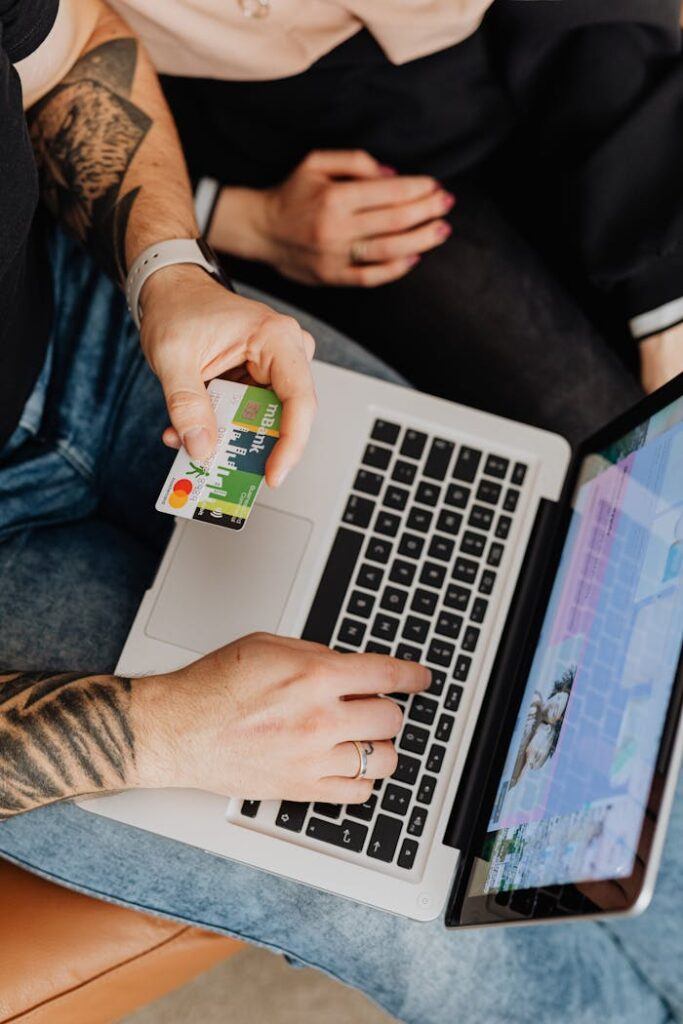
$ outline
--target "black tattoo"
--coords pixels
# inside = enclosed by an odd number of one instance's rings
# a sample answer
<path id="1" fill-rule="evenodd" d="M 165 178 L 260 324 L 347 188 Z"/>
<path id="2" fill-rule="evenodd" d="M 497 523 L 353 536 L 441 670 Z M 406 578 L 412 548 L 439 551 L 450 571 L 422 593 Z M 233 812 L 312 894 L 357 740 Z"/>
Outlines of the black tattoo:
<path id="1" fill-rule="evenodd" d="M 91 678 L 65 673 L 17 673 L 0 680 L 0 819 L 71 796 L 125 787 L 135 763 L 135 742 L 130 720 L 131 684 L 129 679 Z"/>
<path id="2" fill-rule="evenodd" d="M 129 99 L 137 65 L 138 47 L 135 39 L 124 38 L 107 41 L 81 57 L 61 82 L 33 107 L 30 113 L 30 130 L 40 172 L 42 194 L 51 211 L 89 248 L 115 280 L 122 281 L 126 278 L 125 235 L 131 210 L 140 189 L 136 188 L 120 195 L 122 185 L 134 156 L 151 127 L 152 120 Z"/>

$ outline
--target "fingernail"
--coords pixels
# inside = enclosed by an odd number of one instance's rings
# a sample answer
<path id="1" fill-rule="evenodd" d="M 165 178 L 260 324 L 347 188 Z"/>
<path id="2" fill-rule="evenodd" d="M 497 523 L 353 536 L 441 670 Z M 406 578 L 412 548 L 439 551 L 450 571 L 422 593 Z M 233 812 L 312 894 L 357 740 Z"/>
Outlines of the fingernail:
<path id="1" fill-rule="evenodd" d="M 289 473 L 289 468 L 283 468 L 278 472 L 274 475 L 272 482 L 272 486 L 276 488 L 280 486 L 285 480 Z"/>
<path id="2" fill-rule="evenodd" d="M 415 255 L 411 257 L 410 257 L 407 262 L 409 266 L 413 266 L 420 262 L 421 258 L 419 255 Z"/>
<path id="3" fill-rule="evenodd" d="M 452 194 L 444 191 L 443 196 L 443 202 L 444 206 L 448 209 L 452 208 L 457 198 Z"/>
<path id="4" fill-rule="evenodd" d="M 444 238 L 451 234 L 452 230 L 451 226 L 448 223 L 444 222 L 439 224 L 437 228 L 437 233 L 440 237 Z"/>
<path id="5" fill-rule="evenodd" d="M 203 459 L 207 457 L 211 454 L 209 434 L 207 429 L 203 427 L 195 427 L 187 430 L 183 435 L 183 444 L 191 457 L 199 459 Z"/>
<path id="6" fill-rule="evenodd" d="M 394 176 L 398 173 L 395 169 L 387 165 L 379 165 L 379 170 L 381 175 L 388 176 Z"/>

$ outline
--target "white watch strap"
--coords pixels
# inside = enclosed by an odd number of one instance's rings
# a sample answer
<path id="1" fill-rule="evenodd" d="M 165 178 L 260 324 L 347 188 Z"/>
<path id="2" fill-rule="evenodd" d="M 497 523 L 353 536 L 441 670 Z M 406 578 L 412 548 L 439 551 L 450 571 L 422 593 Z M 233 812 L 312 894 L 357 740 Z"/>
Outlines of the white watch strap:
<path id="1" fill-rule="evenodd" d="M 194 197 L 195 215 L 200 233 L 203 237 L 207 236 L 217 202 L 220 184 L 216 179 L 209 177 L 202 177 L 196 187 Z"/>
<path id="2" fill-rule="evenodd" d="M 217 276 L 217 269 L 206 257 L 196 239 L 173 239 L 160 242 L 144 250 L 134 262 L 127 276 L 125 288 L 125 295 L 129 310 L 138 330 L 142 314 L 139 302 L 140 291 L 148 278 L 157 271 L 166 267 L 179 264 L 197 264 L 213 276 Z"/>

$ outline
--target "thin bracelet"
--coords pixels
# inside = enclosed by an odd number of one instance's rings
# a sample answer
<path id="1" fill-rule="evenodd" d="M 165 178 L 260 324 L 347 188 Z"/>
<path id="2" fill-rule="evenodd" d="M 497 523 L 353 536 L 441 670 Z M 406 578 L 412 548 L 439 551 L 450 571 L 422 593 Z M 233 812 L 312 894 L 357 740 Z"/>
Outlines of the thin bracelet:
<path id="1" fill-rule="evenodd" d="M 216 179 L 209 177 L 202 177 L 199 181 L 196 188 L 194 198 L 195 214 L 201 236 L 207 238 L 210 231 L 215 211 L 221 190 L 221 185 Z"/>

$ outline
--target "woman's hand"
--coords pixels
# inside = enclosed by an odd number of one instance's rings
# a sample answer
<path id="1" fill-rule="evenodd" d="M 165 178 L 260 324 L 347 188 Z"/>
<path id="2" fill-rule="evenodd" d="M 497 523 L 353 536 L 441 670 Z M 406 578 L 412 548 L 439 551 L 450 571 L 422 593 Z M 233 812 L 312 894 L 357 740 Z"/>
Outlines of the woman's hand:
<path id="1" fill-rule="evenodd" d="M 149 787 L 178 786 L 199 788 L 239 798 L 362 803 L 372 794 L 372 780 L 393 774 L 398 757 L 392 741 L 402 727 L 402 709 L 393 701 L 377 696 L 389 692 L 419 692 L 430 684 L 430 670 L 418 665 L 374 654 L 339 654 L 317 644 L 265 634 L 254 634 L 237 641 L 169 675 L 133 681 L 134 733 L 139 738 L 136 756 L 138 785 Z M 360 764 L 354 741 L 372 743 L 365 779 L 355 778 Z"/>
<path id="2" fill-rule="evenodd" d="M 316 151 L 309 154 L 282 185 L 266 191 L 224 187 L 219 199 L 209 236 L 211 244 L 234 255 L 269 263 L 285 276 L 303 283 L 371 287 L 399 279 L 417 264 L 421 254 L 442 244 L 452 231 L 445 219 L 456 199 L 429 176 L 398 176 L 364 151 Z"/>
<path id="3" fill-rule="evenodd" d="M 217 440 L 217 427 L 204 382 L 243 365 L 256 384 L 271 385 L 282 403 L 280 435 L 266 465 L 266 480 L 271 487 L 279 485 L 304 452 L 316 409 L 316 396 L 309 364 L 316 344 L 293 318 L 279 314 L 262 304 L 231 293 L 199 267 L 180 265 L 159 270 L 145 284 L 142 291 L 141 346 L 150 366 L 161 382 L 172 426 L 164 432 L 164 443 L 177 448 L 181 440 L 191 457 L 201 460 L 211 455 Z"/>
<path id="4" fill-rule="evenodd" d="M 678 324 L 658 334 L 650 336 L 639 343 L 641 366 L 641 379 L 644 390 L 649 394 L 683 371 L 683 324 Z"/>

